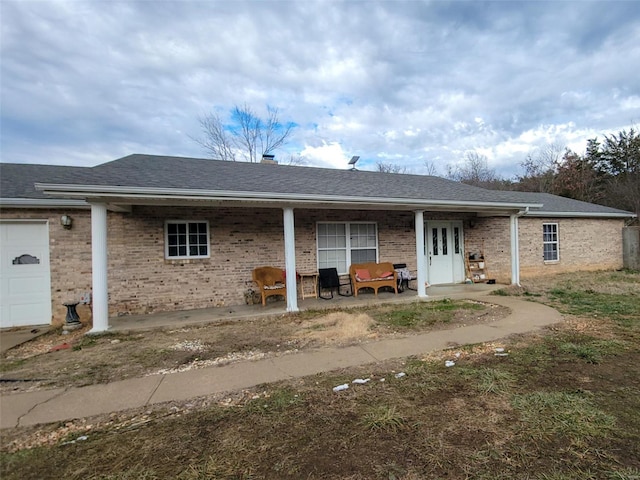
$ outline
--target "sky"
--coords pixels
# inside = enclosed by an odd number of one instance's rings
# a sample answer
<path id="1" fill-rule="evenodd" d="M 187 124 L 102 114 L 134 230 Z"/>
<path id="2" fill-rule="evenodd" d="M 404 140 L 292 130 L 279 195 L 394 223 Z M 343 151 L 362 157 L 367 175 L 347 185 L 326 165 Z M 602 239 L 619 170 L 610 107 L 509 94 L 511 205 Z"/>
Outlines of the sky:
<path id="1" fill-rule="evenodd" d="M 306 165 L 345 169 L 351 156 L 360 155 L 359 170 L 374 170 L 379 161 L 415 174 L 446 173 L 447 166 L 460 165 L 471 151 L 487 158 L 488 166 L 507 179 L 522 173 L 523 160 L 552 144 L 584 154 L 587 140 L 640 125 L 640 0 L 624 1 L 371 1 L 359 0 L 236 1 L 0 0 L 0 162 L 92 166 L 135 153 L 206 158 L 207 152 L 193 138 L 202 138 L 200 119 L 212 113 L 229 123 L 233 107 L 247 105 L 259 116 L 265 116 L 268 107 L 277 108 L 280 121 L 295 124 L 287 146 L 273 153 L 281 163 L 298 156 Z"/>

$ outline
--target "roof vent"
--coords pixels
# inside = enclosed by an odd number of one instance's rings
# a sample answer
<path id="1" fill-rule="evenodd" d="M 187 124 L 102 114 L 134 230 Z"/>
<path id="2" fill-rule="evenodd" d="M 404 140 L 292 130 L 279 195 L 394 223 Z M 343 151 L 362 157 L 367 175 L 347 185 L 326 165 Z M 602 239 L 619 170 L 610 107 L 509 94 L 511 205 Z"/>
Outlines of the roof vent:
<path id="1" fill-rule="evenodd" d="M 262 157 L 261 163 L 266 164 L 277 164 L 277 162 L 275 159 L 275 155 L 269 154 L 263 154 Z"/>

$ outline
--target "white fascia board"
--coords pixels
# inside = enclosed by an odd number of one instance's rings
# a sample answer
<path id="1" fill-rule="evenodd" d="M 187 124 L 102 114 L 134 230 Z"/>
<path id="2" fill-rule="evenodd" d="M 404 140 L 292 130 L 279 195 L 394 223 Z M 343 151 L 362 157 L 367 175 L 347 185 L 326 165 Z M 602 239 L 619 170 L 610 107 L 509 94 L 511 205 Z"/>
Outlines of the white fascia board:
<path id="1" fill-rule="evenodd" d="M 613 213 L 593 212 L 547 212 L 541 211 L 531 212 L 531 211 L 523 216 L 528 217 L 543 217 L 552 218 L 556 217 L 561 218 L 568 218 L 570 217 L 575 218 L 579 217 L 584 218 L 634 218 L 638 215 L 630 213 L 619 213 L 611 212 Z"/>
<path id="2" fill-rule="evenodd" d="M 85 200 L 67 199 L 58 199 L 54 198 L 48 199 L 20 198 L 0 198 L 0 207 L 7 208 L 89 208 L 89 204 Z"/>
<path id="3" fill-rule="evenodd" d="M 229 191 L 215 191 L 137 187 L 49 184 L 36 183 L 35 188 L 46 194 L 88 198 L 94 197 L 103 198 L 125 198 L 129 201 L 138 198 L 164 200 L 168 199 L 183 200 L 220 200 L 253 201 L 310 204 L 335 204 L 399 205 L 415 208 L 423 208 L 431 206 L 474 207 L 509 209 L 542 208 L 543 204 L 523 203 L 488 202 L 453 201 L 449 200 L 427 200 L 387 197 L 367 197 L 323 195 L 311 195 L 263 192 Z"/>

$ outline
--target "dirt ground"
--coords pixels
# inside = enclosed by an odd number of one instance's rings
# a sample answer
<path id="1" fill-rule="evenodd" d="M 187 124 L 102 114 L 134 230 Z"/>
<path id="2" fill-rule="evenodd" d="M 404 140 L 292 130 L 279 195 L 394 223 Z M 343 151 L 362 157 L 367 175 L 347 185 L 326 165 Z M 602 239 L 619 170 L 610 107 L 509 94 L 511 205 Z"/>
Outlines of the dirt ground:
<path id="1" fill-rule="evenodd" d="M 169 328 L 125 334 L 109 333 L 97 336 L 85 336 L 89 326 L 63 336 L 61 329 L 56 330 L 6 352 L 0 362 L 0 393 L 31 391 L 46 388 L 89 385 L 136 377 L 174 372 L 282 355 L 326 345 L 343 346 L 385 338 L 409 335 L 434 329 L 446 329 L 484 322 L 494 321 L 508 314 L 508 309 L 495 305 L 466 301 L 459 304 L 468 307 L 470 302 L 474 308 L 455 308 L 441 319 L 427 322 L 409 329 L 390 325 L 384 321 L 385 314 L 400 307 L 384 306 L 340 312 L 319 312 L 242 320 L 224 321 L 206 325 L 180 328 Z"/>
<path id="2" fill-rule="evenodd" d="M 600 273 L 541 279 L 504 292 L 555 306 L 563 313 L 565 321 L 539 332 L 517 335 L 494 342 L 451 348 L 416 357 L 351 368 L 265 386 L 60 423 L 3 430 L 0 442 L 0 476 L 5 479 L 66 478 L 95 480 L 241 478 L 379 480 L 436 478 L 492 480 L 521 479 L 639 480 L 640 471 L 640 275 Z M 116 356 L 116 348 L 128 342 L 128 362 L 137 348 L 142 358 L 151 354 L 143 348 L 147 340 L 154 343 L 160 362 L 140 369 L 152 373 L 162 366 L 165 353 L 176 362 L 176 352 L 192 351 L 192 364 L 195 358 L 230 361 L 250 353 L 270 355 L 290 349 L 369 341 L 389 335 L 409 335 L 425 329 L 455 328 L 464 324 L 490 321 L 507 313 L 485 305 L 478 311 L 456 305 L 450 318 L 443 310 L 436 312 L 439 319 L 409 328 L 394 327 L 386 319 L 398 311 L 398 306 L 331 314 L 255 320 L 240 326 L 233 322 L 192 329 L 141 332 L 138 339 L 124 336 L 84 337 L 78 333 L 76 348 L 37 354 L 36 345 L 48 352 L 61 337 L 44 338 L 10 353 L 24 356 L 2 359 L 5 379 L 33 360 L 32 371 L 58 357 L 58 369 L 77 352 L 75 362 L 88 361 L 94 348 Z M 335 393 L 331 387 L 358 378 L 369 378 L 369 382 Z M 447 369 L 444 361 L 454 359 L 456 366 Z M 94 362 L 94 373 L 108 370 Z"/>

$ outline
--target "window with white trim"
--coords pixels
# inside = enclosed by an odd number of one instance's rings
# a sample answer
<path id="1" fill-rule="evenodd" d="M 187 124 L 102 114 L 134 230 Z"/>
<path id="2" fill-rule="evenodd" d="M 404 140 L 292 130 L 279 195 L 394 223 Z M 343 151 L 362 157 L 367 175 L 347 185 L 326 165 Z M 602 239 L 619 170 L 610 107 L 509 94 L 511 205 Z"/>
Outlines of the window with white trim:
<path id="1" fill-rule="evenodd" d="M 559 248 L 558 223 L 545 223 L 543 226 L 543 258 L 545 262 L 559 261 Z"/>
<path id="2" fill-rule="evenodd" d="M 376 223 L 317 223 L 317 250 L 318 268 L 336 268 L 339 274 L 348 274 L 348 267 L 353 263 L 378 262 L 378 251 L 377 228 Z"/>
<path id="3" fill-rule="evenodd" d="M 209 251 L 209 226 L 207 221 L 184 221 L 172 220 L 165 223 L 165 258 L 172 259 L 207 258 L 210 256 Z"/>

